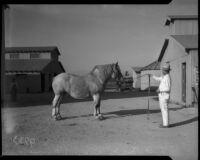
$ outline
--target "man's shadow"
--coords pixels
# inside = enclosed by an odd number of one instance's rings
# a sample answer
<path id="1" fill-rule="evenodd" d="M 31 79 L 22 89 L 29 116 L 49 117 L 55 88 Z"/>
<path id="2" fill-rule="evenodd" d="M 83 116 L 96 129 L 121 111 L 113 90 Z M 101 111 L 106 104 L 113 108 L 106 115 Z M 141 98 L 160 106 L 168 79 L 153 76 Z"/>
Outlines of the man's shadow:
<path id="1" fill-rule="evenodd" d="M 195 117 L 194 117 L 190 119 L 183 121 L 172 124 L 170 124 L 170 128 L 173 127 L 181 126 L 187 124 L 191 123 L 198 120 L 198 116 L 197 116 Z"/>

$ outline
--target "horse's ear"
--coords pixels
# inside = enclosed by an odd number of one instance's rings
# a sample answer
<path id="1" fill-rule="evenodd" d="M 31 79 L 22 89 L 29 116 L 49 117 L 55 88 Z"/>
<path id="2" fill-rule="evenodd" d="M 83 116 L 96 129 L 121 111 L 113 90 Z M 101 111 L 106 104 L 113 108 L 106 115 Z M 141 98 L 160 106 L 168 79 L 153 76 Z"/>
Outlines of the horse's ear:
<path id="1" fill-rule="evenodd" d="M 116 65 L 118 65 L 118 62 L 116 62 Z"/>

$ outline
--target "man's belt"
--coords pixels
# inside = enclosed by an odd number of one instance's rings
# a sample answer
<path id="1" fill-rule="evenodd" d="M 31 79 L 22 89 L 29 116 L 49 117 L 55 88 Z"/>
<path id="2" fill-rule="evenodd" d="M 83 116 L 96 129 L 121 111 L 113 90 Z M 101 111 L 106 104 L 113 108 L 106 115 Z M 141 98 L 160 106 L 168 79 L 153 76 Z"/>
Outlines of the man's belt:
<path id="1" fill-rule="evenodd" d="M 170 93 L 170 91 L 160 91 L 157 93 Z"/>

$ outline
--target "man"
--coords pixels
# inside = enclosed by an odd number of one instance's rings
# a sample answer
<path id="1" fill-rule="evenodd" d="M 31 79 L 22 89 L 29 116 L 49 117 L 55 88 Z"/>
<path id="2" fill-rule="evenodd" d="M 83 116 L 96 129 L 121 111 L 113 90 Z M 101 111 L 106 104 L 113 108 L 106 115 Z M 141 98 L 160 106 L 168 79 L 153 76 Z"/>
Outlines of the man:
<path id="1" fill-rule="evenodd" d="M 169 73 L 171 69 L 170 70 L 170 66 L 169 63 L 165 63 L 161 68 L 162 72 L 162 76 L 160 77 L 154 76 L 153 74 L 153 78 L 156 80 L 160 81 L 160 84 L 158 90 L 159 102 L 162 115 L 163 124 L 158 127 L 163 128 L 168 128 L 169 126 L 169 119 L 168 104 L 170 96 L 171 84 L 171 79 Z"/>

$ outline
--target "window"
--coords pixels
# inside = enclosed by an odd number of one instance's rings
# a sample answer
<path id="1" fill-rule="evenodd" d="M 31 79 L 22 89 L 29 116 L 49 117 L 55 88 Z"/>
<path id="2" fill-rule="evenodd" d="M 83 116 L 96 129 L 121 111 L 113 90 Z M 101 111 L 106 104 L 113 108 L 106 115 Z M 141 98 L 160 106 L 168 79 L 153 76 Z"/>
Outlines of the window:
<path id="1" fill-rule="evenodd" d="M 40 58 L 40 54 L 38 53 L 30 53 L 30 57 L 31 59 L 35 59 Z"/>
<path id="2" fill-rule="evenodd" d="M 10 59 L 19 59 L 19 53 L 10 53 Z"/>

